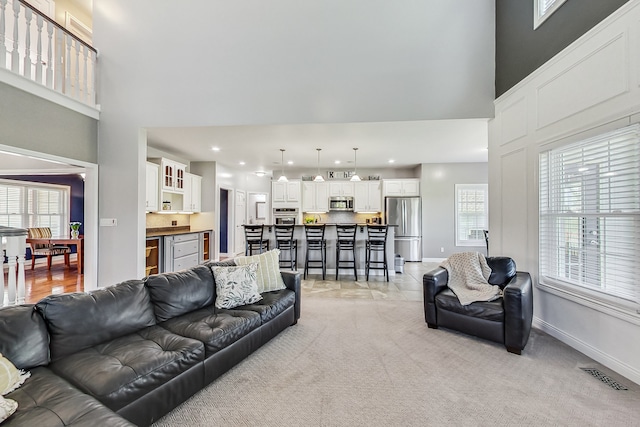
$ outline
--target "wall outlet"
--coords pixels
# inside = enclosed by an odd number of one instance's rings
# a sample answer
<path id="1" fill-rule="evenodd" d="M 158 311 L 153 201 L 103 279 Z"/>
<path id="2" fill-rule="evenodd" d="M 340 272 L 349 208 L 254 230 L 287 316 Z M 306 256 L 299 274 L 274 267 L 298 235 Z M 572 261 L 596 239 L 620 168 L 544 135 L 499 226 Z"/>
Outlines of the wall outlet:
<path id="1" fill-rule="evenodd" d="M 177 226 L 177 220 L 172 220 L 171 223 L 172 226 Z"/>
<path id="2" fill-rule="evenodd" d="M 440 250 L 441 253 L 444 253 L 444 247 L 441 247 Z"/>

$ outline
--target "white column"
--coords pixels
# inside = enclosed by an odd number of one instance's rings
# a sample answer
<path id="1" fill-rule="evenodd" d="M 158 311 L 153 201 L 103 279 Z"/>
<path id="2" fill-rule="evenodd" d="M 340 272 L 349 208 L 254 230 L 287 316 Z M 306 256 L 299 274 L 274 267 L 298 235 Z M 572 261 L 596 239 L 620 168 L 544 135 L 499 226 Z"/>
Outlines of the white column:
<path id="1" fill-rule="evenodd" d="M 6 254 L 8 261 L 8 305 L 15 305 L 17 300 L 16 296 L 17 286 L 16 280 L 17 274 L 17 260 L 16 253 L 17 249 L 15 237 L 13 236 L 6 236 Z"/>

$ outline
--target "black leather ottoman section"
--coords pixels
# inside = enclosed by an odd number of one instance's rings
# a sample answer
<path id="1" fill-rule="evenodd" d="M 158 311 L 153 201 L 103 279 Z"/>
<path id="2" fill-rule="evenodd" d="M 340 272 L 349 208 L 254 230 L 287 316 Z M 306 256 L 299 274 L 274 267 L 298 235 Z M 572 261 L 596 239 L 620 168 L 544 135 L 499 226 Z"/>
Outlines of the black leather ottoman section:
<path id="1" fill-rule="evenodd" d="M 134 425 L 113 412 L 92 397 L 81 392 L 45 367 L 31 369 L 31 377 L 17 390 L 5 396 L 18 402 L 18 411 L 2 423 L 3 427 L 25 426 L 46 427 L 68 426 L 83 427 L 109 426 L 116 427 L 130 427 Z"/>
<path id="2" fill-rule="evenodd" d="M 294 307 L 296 294 L 294 292 L 286 289 L 275 291 L 261 293 L 263 299 L 254 304 L 246 305 L 238 307 L 233 310 L 244 310 L 253 311 L 260 314 L 263 323 L 270 321 L 290 307 Z"/>
<path id="3" fill-rule="evenodd" d="M 261 320 L 259 315 L 253 311 L 216 309 L 213 305 L 166 321 L 159 325 L 176 334 L 198 340 L 204 343 L 207 357 L 227 347 L 261 326 Z"/>
<path id="4" fill-rule="evenodd" d="M 461 305 L 455 294 L 449 288 L 439 293 L 435 298 L 435 303 L 438 310 L 444 310 L 483 319 L 490 321 L 503 322 L 504 316 L 504 311 L 502 302 L 502 298 L 486 302 L 482 301 L 474 302 L 465 306 Z"/>
<path id="5" fill-rule="evenodd" d="M 204 360 L 204 347 L 202 342 L 174 334 L 158 326 L 152 326 L 135 333 L 86 349 L 63 358 L 51 364 L 52 370 L 86 393 L 92 395 L 112 410 L 116 411 L 181 374 Z"/>

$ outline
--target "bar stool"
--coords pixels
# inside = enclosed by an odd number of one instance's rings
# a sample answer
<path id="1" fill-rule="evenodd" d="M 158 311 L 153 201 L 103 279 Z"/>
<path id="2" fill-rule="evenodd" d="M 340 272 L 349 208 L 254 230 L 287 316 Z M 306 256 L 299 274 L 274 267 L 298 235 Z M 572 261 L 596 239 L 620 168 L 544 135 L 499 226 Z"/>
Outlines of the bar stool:
<path id="1" fill-rule="evenodd" d="M 268 252 L 269 248 L 269 240 L 263 238 L 264 229 L 264 225 L 243 225 L 245 233 L 245 255 L 253 255 L 254 250 L 258 251 L 258 253 L 262 253 L 265 249 L 265 247 Z"/>
<path id="2" fill-rule="evenodd" d="M 303 278 L 306 279 L 309 268 L 322 268 L 322 277 L 324 281 L 326 277 L 326 241 L 324 238 L 325 228 L 325 224 L 305 224 L 306 246 L 306 254 Z M 320 251 L 320 259 L 312 259 L 310 256 L 313 251 Z"/>
<path id="3" fill-rule="evenodd" d="M 294 225 L 275 225 L 274 228 L 276 242 L 276 246 L 280 251 L 279 267 L 284 267 L 288 264 L 292 271 L 296 271 L 297 261 L 297 240 L 293 239 L 294 233 Z M 282 256 L 288 252 L 288 259 Z"/>
<path id="4" fill-rule="evenodd" d="M 336 226 L 337 239 L 336 240 L 336 280 L 338 280 L 339 270 L 341 268 L 353 268 L 355 279 L 357 282 L 356 255 L 355 251 L 356 247 L 356 238 L 357 224 L 342 224 Z M 353 259 L 341 260 L 341 251 L 351 251 Z"/>
<path id="5" fill-rule="evenodd" d="M 366 279 L 368 282 L 370 269 L 377 270 L 383 270 L 386 277 L 386 281 L 389 281 L 389 277 L 386 253 L 386 246 L 388 225 L 367 225 L 368 239 L 366 242 Z M 373 258 L 378 258 L 381 256 L 383 260 L 375 259 Z"/>

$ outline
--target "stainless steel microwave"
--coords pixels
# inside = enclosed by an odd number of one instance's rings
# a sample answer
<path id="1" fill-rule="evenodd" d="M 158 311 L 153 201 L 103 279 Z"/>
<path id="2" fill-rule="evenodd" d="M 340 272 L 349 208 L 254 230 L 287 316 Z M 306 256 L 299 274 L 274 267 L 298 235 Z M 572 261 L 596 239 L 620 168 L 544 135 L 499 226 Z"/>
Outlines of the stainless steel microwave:
<path id="1" fill-rule="evenodd" d="M 354 204 L 353 206 L 354 201 L 353 197 L 329 197 L 329 211 L 354 211 Z"/>

